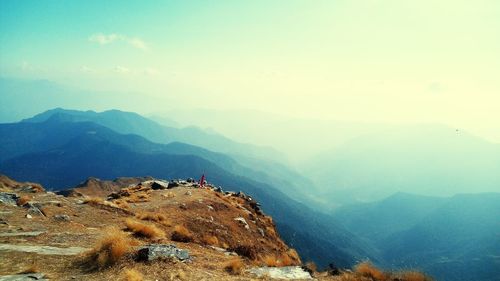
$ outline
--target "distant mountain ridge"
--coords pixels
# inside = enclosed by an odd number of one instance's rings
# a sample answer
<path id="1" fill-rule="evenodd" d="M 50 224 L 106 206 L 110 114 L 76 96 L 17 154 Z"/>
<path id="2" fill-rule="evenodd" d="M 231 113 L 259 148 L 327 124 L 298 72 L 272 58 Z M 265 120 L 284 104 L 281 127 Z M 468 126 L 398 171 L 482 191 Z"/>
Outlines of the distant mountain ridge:
<path id="1" fill-rule="evenodd" d="M 11 124 L 0 124 L 0 152 L 10 152 L 1 156 L 0 163 L 0 171 L 17 179 L 28 179 L 40 182 L 50 188 L 57 189 L 73 187 L 89 176 L 105 179 L 111 179 L 124 176 L 133 177 L 151 176 L 165 179 L 195 177 L 206 173 L 210 182 L 236 190 L 241 190 L 253 196 L 261 202 L 265 211 L 273 215 L 282 236 L 301 252 L 306 260 L 316 260 L 320 266 L 326 266 L 329 261 L 334 261 L 340 266 L 350 266 L 357 260 L 370 256 L 369 251 L 350 233 L 341 227 L 334 224 L 329 216 L 314 211 L 302 204 L 296 202 L 280 191 L 271 183 L 253 176 L 260 173 L 249 171 L 248 176 L 236 175 L 234 171 L 243 172 L 245 168 L 226 155 L 190 145 L 177 142 L 166 144 L 153 143 L 140 136 L 131 134 L 125 135 L 93 122 L 68 120 L 64 114 L 54 114 L 43 122 L 23 122 Z"/>

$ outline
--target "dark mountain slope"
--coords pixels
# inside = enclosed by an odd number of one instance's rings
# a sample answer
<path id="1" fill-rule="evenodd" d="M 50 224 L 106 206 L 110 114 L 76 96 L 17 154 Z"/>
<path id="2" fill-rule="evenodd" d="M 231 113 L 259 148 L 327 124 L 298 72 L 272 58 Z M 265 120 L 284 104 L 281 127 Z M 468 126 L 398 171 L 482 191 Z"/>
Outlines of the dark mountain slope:
<path id="1" fill-rule="evenodd" d="M 62 136 L 69 141 L 58 147 L 46 145 L 46 151 L 39 151 L 42 146 L 34 142 L 27 146 L 35 150 L 4 161 L 0 164 L 0 171 L 17 179 L 28 179 L 42 183 L 49 188 L 61 189 L 77 185 L 82 180 L 91 176 L 107 179 L 125 176 L 132 177 L 149 175 L 158 178 L 178 178 L 197 177 L 203 173 L 207 174 L 211 182 L 235 190 L 241 190 L 253 196 L 261 202 L 265 210 L 274 217 L 279 227 L 280 233 L 286 240 L 293 239 L 293 244 L 303 255 L 304 259 L 316 261 L 322 267 L 332 260 L 340 266 L 350 266 L 355 260 L 369 256 L 362 243 L 357 241 L 355 237 L 344 229 L 332 223 L 331 217 L 313 211 L 307 207 L 296 202 L 270 185 L 251 178 L 235 175 L 218 164 L 231 165 L 231 159 L 223 155 L 192 146 L 179 143 L 164 145 L 152 143 L 139 136 L 118 134 L 107 128 L 88 122 L 79 122 L 73 123 L 61 122 L 54 117 L 42 123 L 30 124 L 39 127 L 41 131 L 47 132 L 46 127 L 52 128 L 51 133 L 37 139 L 45 142 L 53 136 Z M 17 139 L 13 128 L 9 139 Z M 308 249 L 325 249 L 321 251 L 312 251 Z M 29 127 L 33 132 L 35 127 Z M 25 124 L 20 124 L 24 128 Z"/>

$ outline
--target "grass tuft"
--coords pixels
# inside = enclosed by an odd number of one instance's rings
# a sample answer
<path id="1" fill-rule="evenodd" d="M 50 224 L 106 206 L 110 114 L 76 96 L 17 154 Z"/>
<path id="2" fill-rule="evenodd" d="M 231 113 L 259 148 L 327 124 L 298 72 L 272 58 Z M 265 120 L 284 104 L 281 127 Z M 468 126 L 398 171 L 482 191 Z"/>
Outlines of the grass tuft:
<path id="1" fill-rule="evenodd" d="M 242 273 L 244 265 L 243 260 L 242 262 L 241 258 L 235 258 L 230 260 L 225 264 L 224 269 L 231 274 L 236 275 L 238 275 Z"/>
<path id="2" fill-rule="evenodd" d="M 18 199 L 17 200 L 17 204 L 18 206 L 22 206 L 30 201 L 31 201 L 31 197 L 29 196 L 24 195 L 22 196 Z"/>
<path id="3" fill-rule="evenodd" d="M 358 275 L 365 277 L 370 278 L 377 281 L 384 281 L 388 280 L 389 276 L 374 266 L 369 262 L 363 262 L 355 266 L 355 273 Z"/>
<path id="4" fill-rule="evenodd" d="M 141 223 L 141 222 L 128 218 L 125 220 L 125 224 L 128 230 L 132 231 L 136 236 L 144 237 L 149 238 L 160 238 L 165 236 L 165 233 L 160 229 L 153 225 Z"/>
<path id="5" fill-rule="evenodd" d="M 96 245 L 93 249 L 86 253 L 85 258 L 86 262 L 91 268 L 96 269 L 101 269 L 112 265 L 116 263 L 127 254 L 132 250 L 132 245 L 134 245 L 134 241 L 129 238 L 125 233 L 116 228 L 109 228 L 104 231 L 105 235 Z"/>
<path id="6" fill-rule="evenodd" d="M 123 280 L 126 281 L 143 281 L 144 279 L 142 274 L 138 271 L 134 269 L 126 269 L 124 272 L 124 276 Z"/>
<path id="7" fill-rule="evenodd" d="M 181 225 L 176 225 L 175 227 L 174 225 L 174 230 L 171 236 L 171 238 L 173 241 L 184 242 L 192 242 L 193 240 L 193 234 L 185 227 Z"/>

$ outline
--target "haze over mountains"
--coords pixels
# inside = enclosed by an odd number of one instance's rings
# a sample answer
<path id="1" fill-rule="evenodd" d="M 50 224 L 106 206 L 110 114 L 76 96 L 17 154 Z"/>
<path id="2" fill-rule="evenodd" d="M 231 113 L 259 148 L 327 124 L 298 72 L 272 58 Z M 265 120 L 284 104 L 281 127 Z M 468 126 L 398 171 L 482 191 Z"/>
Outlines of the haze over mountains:
<path id="1" fill-rule="evenodd" d="M 499 215 L 498 193 L 483 193 L 498 191 L 498 146 L 465 133 L 441 126 L 426 126 L 391 131 L 346 141 L 339 149 L 316 157 L 302 166 L 309 178 L 303 176 L 288 164 L 281 153 L 271 148 L 236 142 L 219 134 L 194 127 L 176 128 L 161 125 L 136 113 L 114 110 L 103 112 L 68 110 L 57 108 L 26 119 L 21 122 L 0 124 L 0 172 L 19 180 L 39 182 L 49 189 L 58 190 L 75 186 L 89 177 L 109 179 L 125 176 L 135 177 L 150 176 L 169 179 L 195 177 L 205 173 L 211 182 L 236 190 L 241 190 L 255 197 L 273 217 L 284 240 L 298 250 L 304 260 L 313 260 L 322 267 L 332 262 L 341 267 L 352 265 L 356 261 L 368 259 L 386 268 L 417 268 L 428 272 L 442 280 L 494 280 L 499 273 L 496 266 L 500 263 L 498 249 L 500 238 L 496 219 Z M 406 194 L 399 191 L 441 196 L 437 197 Z M 459 193 L 479 193 L 453 195 Z"/>

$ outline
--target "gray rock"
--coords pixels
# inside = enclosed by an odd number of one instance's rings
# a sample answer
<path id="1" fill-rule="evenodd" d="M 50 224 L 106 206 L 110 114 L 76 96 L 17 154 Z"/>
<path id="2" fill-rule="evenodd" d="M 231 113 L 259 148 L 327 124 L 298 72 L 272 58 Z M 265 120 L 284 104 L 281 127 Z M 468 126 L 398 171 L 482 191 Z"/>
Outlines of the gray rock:
<path id="1" fill-rule="evenodd" d="M 153 181 L 152 185 L 151 183 L 151 188 L 154 190 L 159 190 L 168 189 L 169 187 L 169 183 L 161 181 L 155 180 L 157 181 Z"/>
<path id="2" fill-rule="evenodd" d="M 0 192 L 0 202 L 7 205 L 11 205 L 16 206 L 17 204 L 17 200 L 20 198 L 16 193 Z"/>
<path id="3" fill-rule="evenodd" d="M 26 236 L 35 237 L 40 235 L 47 232 L 45 231 L 33 231 L 29 232 L 12 232 L 0 233 L 0 237 L 9 237 L 22 236 Z"/>
<path id="4" fill-rule="evenodd" d="M 167 188 L 169 189 L 174 188 L 179 186 L 179 183 L 175 181 L 170 181 L 168 184 Z"/>
<path id="5" fill-rule="evenodd" d="M 312 278 L 309 272 L 305 271 L 302 267 L 298 266 L 288 266 L 284 267 L 265 267 L 253 268 L 249 270 L 249 272 L 258 276 L 258 277 L 267 276 L 273 279 L 284 279 L 288 280 L 293 279 L 291 280 L 304 279 L 312 279 Z"/>
<path id="6" fill-rule="evenodd" d="M 46 279 L 44 274 L 42 273 L 31 273 L 27 274 L 23 274 L 9 275 L 0 276 L 0 281 L 24 281 L 43 280 L 49 280 L 47 279 Z"/>
<path id="7" fill-rule="evenodd" d="M 41 206 L 39 203 L 33 203 L 29 202 L 25 204 L 22 206 L 28 209 L 28 214 L 33 215 L 41 216 L 45 216 L 45 214 L 40 210 Z"/>
<path id="8" fill-rule="evenodd" d="M 54 219 L 58 221 L 70 221 L 70 217 L 68 215 L 64 214 L 57 214 L 59 215 L 54 215 Z"/>
<path id="9" fill-rule="evenodd" d="M 245 227 L 245 229 L 249 230 L 250 228 L 248 224 L 244 218 L 242 217 L 236 217 L 238 218 L 234 218 L 234 220 L 239 222 L 240 224 L 241 225 Z"/>
<path id="10" fill-rule="evenodd" d="M 150 261 L 158 259 L 163 259 L 176 258 L 181 261 L 188 260 L 190 257 L 189 252 L 186 250 L 177 248 L 175 245 L 169 244 L 151 244 L 140 248 L 138 252 L 139 259 L 144 260 Z"/>
<path id="11" fill-rule="evenodd" d="M 0 244 L 0 251 L 9 251 L 26 252 L 35 253 L 43 255 L 77 255 L 89 250 L 88 248 L 76 247 L 61 248 L 49 246 L 41 246 L 10 244 Z"/>

